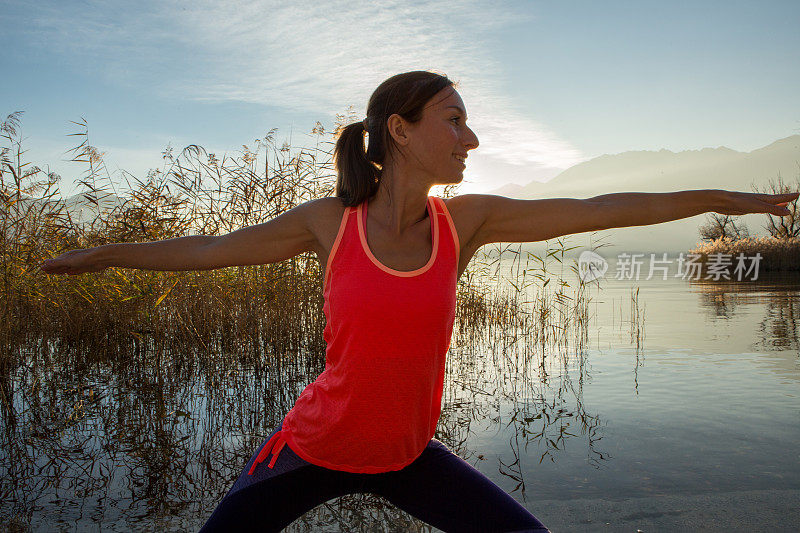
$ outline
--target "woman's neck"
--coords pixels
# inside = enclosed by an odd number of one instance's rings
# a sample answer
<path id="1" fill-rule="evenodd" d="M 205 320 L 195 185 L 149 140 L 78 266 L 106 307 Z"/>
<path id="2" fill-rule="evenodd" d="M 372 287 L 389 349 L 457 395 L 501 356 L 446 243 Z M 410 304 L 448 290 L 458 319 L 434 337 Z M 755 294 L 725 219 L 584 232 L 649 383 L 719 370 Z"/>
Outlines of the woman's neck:
<path id="1" fill-rule="evenodd" d="M 386 231 L 398 237 L 404 234 L 407 230 L 426 218 L 427 214 L 427 203 L 430 187 L 420 183 L 418 179 L 412 179 L 406 174 L 395 173 L 389 176 L 383 175 L 377 192 L 369 201 L 368 216 L 379 223 Z"/>

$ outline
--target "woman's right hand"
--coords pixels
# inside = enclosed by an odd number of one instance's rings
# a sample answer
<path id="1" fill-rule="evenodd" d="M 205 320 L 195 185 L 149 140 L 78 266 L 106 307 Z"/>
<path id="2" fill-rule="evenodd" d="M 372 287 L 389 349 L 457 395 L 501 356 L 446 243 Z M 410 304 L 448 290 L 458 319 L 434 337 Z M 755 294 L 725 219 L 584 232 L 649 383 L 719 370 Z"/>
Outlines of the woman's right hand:
<path id="1" fill-rule="evenodd" d="M 66 252 L 57 257 L 45 260 L 39 265 L 42 271 L 49 274 L 60 274 L 75 275 L 90 272 L 97 272 L 105 270 L 108 266 L 100 261 L 98 250 L 99 247 L 74 250 Z"/>

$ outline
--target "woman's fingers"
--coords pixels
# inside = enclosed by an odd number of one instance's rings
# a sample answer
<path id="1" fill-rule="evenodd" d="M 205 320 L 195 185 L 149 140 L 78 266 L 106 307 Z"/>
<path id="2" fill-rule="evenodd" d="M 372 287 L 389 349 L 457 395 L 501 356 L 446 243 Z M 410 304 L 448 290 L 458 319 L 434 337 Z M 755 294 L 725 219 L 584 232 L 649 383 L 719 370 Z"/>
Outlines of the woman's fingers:
<path id="1" fill-rule="evenodd" d="M 771 194 L 767 195 L 765 194 L 761 194 L 755 195 L 756 199 L 777 205 L 785 205 L 796 199 L 800 196 L 800 192 L 791 192 L 793 193 Z"/>
<path id="2" fill-rule="evenodd" d="M 761 211 L 778 216 L 786 216 L 791 214 L 791 211 L 786 206 L 800 196 L 800 192 L 791 192 L 793 193 L 769 194 L 761 194 L 755 195 L 755 198 L 760 201 L 768 204 L 766 211 Z"/>
<path id="3" fill-rule="evenodd" d="M 56 261 L 49 259 L 40 263 L 39 268 L 44 272 L 49 274 L 58 273 L 61 267 L 57 265 Z"/>
<path id="4" fill-rule="evenodd" d="M 98 263 L 93 258 L 92 249 L 81 249 L 66 252 L 55 258 L 51 258 L 44 261 L 40 264 L 40 269 L 49 274 L 60 274 L 75 275 L 90 272 L 103 271 L 106 267 Z"/>
<path id="5" fill-rule="evenodd" d="M 70 268 L 65 259 L 62 255 L 57 258 L 45 260 L 45 261 L 41 263 L 41 270 L 47 273 L 54 274 L 58 274 L 67 272 Z"/>
<path id="6" fill-rule="evenodd" d="M 719 212 L 722 214 L 739 215 L 755 213 L 763 213 L 778 216 L 786 216 L 792 213 L 786 206 L 795 201 L 800 197 L 800 193 L 796 192 L 791 193 L 773 194 L 747 193 L 743 192 L 729 191 L 727 197 L 726 203 Z"/>
<path id="7" fill-rule="evenodd" d="M 791 212 L 786 206 L 785 208 L 786 203 L 782 203 L 784 204 L 776 204 L 773 209 L 772 207 L 769 211 L 771 213 L 781 216 L 785 216 L 791 214 Z"/>

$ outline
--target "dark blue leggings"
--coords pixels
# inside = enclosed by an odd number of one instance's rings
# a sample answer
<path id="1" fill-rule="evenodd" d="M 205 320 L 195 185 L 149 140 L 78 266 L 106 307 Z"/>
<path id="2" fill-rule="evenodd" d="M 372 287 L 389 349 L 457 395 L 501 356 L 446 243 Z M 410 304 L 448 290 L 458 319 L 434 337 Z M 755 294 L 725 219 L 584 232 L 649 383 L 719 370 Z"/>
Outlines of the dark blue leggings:
<path id="1" fill-rule="evenodd" d="M 402 510 L 444 531 L 475 532 L 548 532 L 547 528 L 512 497 L 436 439 L 432 439 L 419 457 L 401 470 L 375 474 L 362 474 L 333 470 L 311 464 L 296 455 L 287 444 L 282 448 L 272 470 L 266 462 L 258 464 L 252 475 L 247 474 L 257 455 L 258 451 L 250 459 L 239 477 L 203 527 L 201 533 L 216 531 L 280 531 L 308 511 L 331 499 L 351 493 L 372 493 L 383 497 Z M 280 424 L 270 436 L 280 430 Z"/>

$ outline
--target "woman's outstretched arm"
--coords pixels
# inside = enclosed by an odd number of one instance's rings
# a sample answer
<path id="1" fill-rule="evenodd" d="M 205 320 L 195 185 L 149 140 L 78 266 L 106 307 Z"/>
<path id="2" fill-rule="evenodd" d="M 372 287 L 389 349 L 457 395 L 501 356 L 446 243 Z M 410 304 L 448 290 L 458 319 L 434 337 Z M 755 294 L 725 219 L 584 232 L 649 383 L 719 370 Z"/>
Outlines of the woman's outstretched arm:
<path id="1" fill-rule="evenodd" d="M 144 243 L 120 243 L 70 251 L 40 264 L 41 270 L 49 274 L 66 274 L 70 275 L 101 271 L 109 267 L 117 267 L 167 271 L 196 270 L 206 270 L 232 266 L 264 264 L 280 261 L 314 249 L 316 238 L 311 229 L 322 200 L 331 201 L 325 198 L 304 203 L 264 223 L 243 228 L 222 236 L 197 235 Z"/>
<path id="2" fill-rule="evenodd" d="M 772 195 L 711 189 L 661 193 L 626 192 L 602 195 L 586 199 L 559 198 L 536 200 L 522 200 L 493 195 L 468 195 L 473 215 L 480 218 L 481 224 L 476 234 L 476 241 L 482 244 L 493 242 L 534 242 L 570 234 L 621 227 L 651 225 L 689 217 L 708 212 L 736 215 L 751 213 L 767 213 L 778 216 L 788 216 L 787 203 L 797 200 L 799 192 Z"/>

